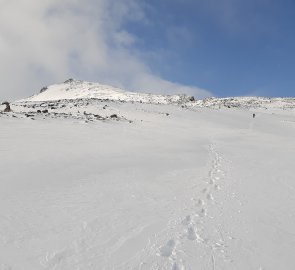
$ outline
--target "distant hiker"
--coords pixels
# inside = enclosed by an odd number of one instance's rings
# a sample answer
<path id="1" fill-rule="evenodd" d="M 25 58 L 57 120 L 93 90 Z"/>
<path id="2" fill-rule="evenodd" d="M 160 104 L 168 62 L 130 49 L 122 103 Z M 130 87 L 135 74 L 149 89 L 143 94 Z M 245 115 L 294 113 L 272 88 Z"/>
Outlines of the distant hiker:
<path id="1" fill-rule="evenodd" d="M 5 107 L 4 112 L 11 112 L 10 104 L 7 102 L 3 102 L 2 105 L 6 105 L 6 109 Z"/>
<path id="2" fill-rule="evenodd" d="M 253 112 L 253 118 L 257 117 L 256 116 L 255 112 L 254 114 Z"/>

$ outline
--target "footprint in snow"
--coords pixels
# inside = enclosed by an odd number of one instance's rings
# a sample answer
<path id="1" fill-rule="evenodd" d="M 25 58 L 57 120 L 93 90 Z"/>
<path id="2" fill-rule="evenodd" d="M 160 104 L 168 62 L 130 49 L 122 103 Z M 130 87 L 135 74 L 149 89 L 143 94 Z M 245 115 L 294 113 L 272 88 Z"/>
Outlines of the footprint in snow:
<path id="1" fill-rule="evenodd" d="M 196 215 L 199 217 L 205 217 L 207 214 L 207 212 L 205 208 L 202 208 Z"/>
<path id="2" fill-rule="evenodd" d="M 206 198 L 208 199 L 206 200 L 213 201 L 214 200 L 213 195 L 209 193 L 210 194 L 207 194 Z"/>
<path id="3" fill-rule="evenodd" d="M 181 263 L 177 264 L 175 261 L 172 267 L 172 270 L 185 270 L 185 268 L 183 264 Z"/>
<path id="4" fill-rule="evenodd" d="M 211 185 L 215 184 L 215 180 L 217 179 L 213 179 L 213 178 L 209 180 L 209 184 Z"/>
<path id="5" fill-rule="evenodd" d="M 202 190 L 202 193 L 206 193 L 208 190 L 209 189 L 205 188 Z"/>
<path id="6" fill-rule="evenodd" d="M 192 227 L 189 227 L 187 231 L 187 236 L 188 240 L 195 241 L 197 241 L 199 243 L 206 243 L 207 240 L 202 238 L 196 231 L 196 229 Z"/>
<path id="7" fill-rule="evenodd" d="M 206 203 L 201 199 L 199 199 L 197 202 L 197 206 L 202 206 Z"/>
<path id="8" fill-rule="evenodd" d="M 215 190 L 220 190 L 221 189 L 219 185 L 215 184 L 214 187 Z"/>
<path id="9" fill-rule="evenodd" d="M 182 223 L 181 221 L 182 225 L 186 225 L 185 226 L 190 224 L 192 220 L 190 215 L 187 215 L 182 221 Z"/>
<path id="10" fill-rule="evenodd" d="M 175 249 L 176 244 L 174 240 L 172 239 L 171 239 L 165 244 L 167 245 L 162 246 L 160 249 L 160 255 L 163 257 L 170 257 L 173 253 Z"/>
<path id="11" fill-rule="evenodd" d="M 67 258 L 68 257 L 72 255 L 72 251 L 68 250 L 62 250 L 58 252 L 53 252 L 52 254 L 48 253 L 47 254 L 45 258 L 45 260 L 41 261 L 41 264 L 49 269 L 55 269 L 58 267 L 62 267 L 64 264 Z"/>
<path id="12" fill-rule="evenodd" d="M 189 227 L 187 231 L 187 238 L 192 241 L 197 240 L 198 237 L 196 232 L 194 228 L 193 227 Z"/>

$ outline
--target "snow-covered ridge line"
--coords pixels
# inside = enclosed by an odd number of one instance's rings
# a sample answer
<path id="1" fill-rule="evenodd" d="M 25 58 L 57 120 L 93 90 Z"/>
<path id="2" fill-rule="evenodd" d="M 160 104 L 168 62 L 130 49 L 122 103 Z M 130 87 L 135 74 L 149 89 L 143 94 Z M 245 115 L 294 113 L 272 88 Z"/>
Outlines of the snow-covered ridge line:
<path id="1" fill-rule="evenodd" d="M 195 99 L 193 96 L 188 96 L 184 94 L 174 95 L 163 95 L 131 92 L 115 87 L 98 83 L 89 82 L 78 80 L 70 79 L 60 84 L 55 84 L 47 87 L 43 87 L 39 93 L 31 97 L 17 101 L 16 103 L 22 104 L 29 103 L 56 102 L 80 104 L 87 105 L 88 102 L 92 103 L 92 101 L 119 102 L 159 104 L 171 104 L 180 105 L 183 107 L 207 107 L 216 109 L 225 108 L 256 109 L 295 109 L 295 98 L 278 98 L 256 97 L 239 97 L 217 98 L 213 97 L 202 100 Z"/>
<path id="2" fill-rule="evenodd" d="M 235 97 L 221 98 L 217 98 L 211 97 L 213 98 L 207 98 L 203 100 L 198 100 L 194 102 L 193 106 L 201 107 L 220 108 L 233 108 L 252 109 L 250 108 L 256 109 L 260 108 L 261 109 L 295 109 L 295 98 L 278 98 L 256 97 Z"/>
<path id="3" fill-rule="evenodd" d="M 71 79 L 69 79 L 63 83 L 59 84 L 52 85 L 41 89 L 40 93 L 28 98 L 17 101 L 20 102 L 32 102 L 47 101 L 66 100 L 89 99 L 95 99 L 116 101 L 131 102 L 138 102 L 159 104 L 182 103 L 191 100 L 195 98 L 184 95 L 161 95 L 142 93 L 131 92 L 125 91 L 119 88 L 102 84 Z"/>

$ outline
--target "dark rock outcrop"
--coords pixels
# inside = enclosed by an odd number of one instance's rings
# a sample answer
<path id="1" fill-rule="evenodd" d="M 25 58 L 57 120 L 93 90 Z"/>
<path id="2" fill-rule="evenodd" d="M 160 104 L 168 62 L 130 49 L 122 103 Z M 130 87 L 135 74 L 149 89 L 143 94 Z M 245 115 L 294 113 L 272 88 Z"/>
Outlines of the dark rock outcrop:
<path id="1" fill-rule="evenodd" d="M 6 105 L 6 109 L 5 107 L 4 112 L 11 112 L 11 110 L 9 102 L 5 101 L 7 102 L 3 102 L 2 105 Z"/>
<path id="2" fill-rule="evenodd" d="M 47 87 L 43 87 L 42 89 L 41 87 L 40 93 L 41 93 L 47 90 L 49 88 Z"/>

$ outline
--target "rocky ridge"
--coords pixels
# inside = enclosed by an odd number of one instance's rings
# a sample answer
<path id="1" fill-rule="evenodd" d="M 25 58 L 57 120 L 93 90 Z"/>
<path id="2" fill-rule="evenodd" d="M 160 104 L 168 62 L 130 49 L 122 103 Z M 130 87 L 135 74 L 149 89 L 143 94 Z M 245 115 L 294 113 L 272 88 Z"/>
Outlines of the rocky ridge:
<path id="1" fill-rule="evenodd" d="M 0 107 L 0 117 L 8 117 L 38 119 L 56 118 L 63 119 L 69 119 L 81 121 L 88 123 L 98 121 L 120 121 L 133 122 L 134 119 L 130 119 L 125 115 L 128 115 L 128 110 L 139 110 L 146 111 L 149 105 L 158 107 L 163 115 L 170 116 L 165 107 L 166 105 L 173 106 L 177 106 L 182 109 L 196 110 L 199 108 L 206 108 L 220 110 L 238 109 L 255 111 L 272 112 L 277 110 L 282 111 L 295 109 L 295 98 L 276 98 L 254 97 L 241 97 L 219 98 L 212 97 L 201 100 L 196 99 L 192 96 L 184 95 L 159 95 L 142 93 L 130 92 L 114 87 L 101 84 L 70 79 L 62 83 L 42 88 L 37 95 L 11 103 L 12 112 L 4 112 L 5 108 Z"/>

